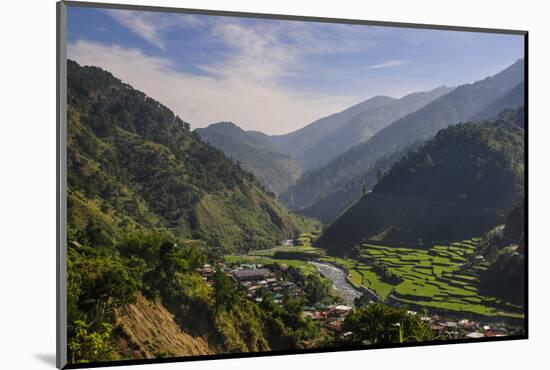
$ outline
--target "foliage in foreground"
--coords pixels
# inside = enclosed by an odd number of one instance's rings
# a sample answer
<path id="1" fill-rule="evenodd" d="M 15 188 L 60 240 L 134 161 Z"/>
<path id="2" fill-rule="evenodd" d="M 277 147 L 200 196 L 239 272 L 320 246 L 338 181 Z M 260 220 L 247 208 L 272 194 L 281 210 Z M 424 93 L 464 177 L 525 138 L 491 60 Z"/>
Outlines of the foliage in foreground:
<path id="1" fill-rule="evenodd" d="M 73 363 L 122 359 L 116 339 L 123 329 L 116 325 L 117 311 L 126 305 L 134 302 L 138 291 L 151 300 L 160 299 L 161 303 L 175 316 L 175 320 L 185 331 L 205 338 L 211 347 L 221 352 L 240 352 L 300 348 L 322 337 L 319 324 L 301 316 L 302 309 L 306 302 L 303 298 L 290 298 L 279 304 L 268 298 L 259 304 L 248 299 L 232 279 L 220 271 L 215 273 L 212 286 L 207 285 L 197 271 L 209 257 L 201 251 L 204 247 L 195 241 L 175 241 L 168 236 L 158 233 L 148 233 L 134 234 L 118 244 L 93 247 L 87 243 L 91 240 L 102 240 L 103 233 L 100 228 L 88 227 L 83 232 L 70 232 L 68 280 L 68 343 L 69 358 Z M 156 355 L 161 357 L 163 353 L 160 347 Z M 314 288 L 310 294 L 319 294 Z"/>
<path id="2" fill-rule="evenodd" d="M 404 309 L 393 308 L 382 304 L 370 304 L 364 307 L 358 308 L 348 315 L 343 324 L 343 330 L 351 332 L 346 340 L 348 344 L 359 345 L 400 343 L 413 342 L 428 341 L 433 339 L 433 335 L 429 327 L 421 321 L 418 316 L 410 314 Z"/>

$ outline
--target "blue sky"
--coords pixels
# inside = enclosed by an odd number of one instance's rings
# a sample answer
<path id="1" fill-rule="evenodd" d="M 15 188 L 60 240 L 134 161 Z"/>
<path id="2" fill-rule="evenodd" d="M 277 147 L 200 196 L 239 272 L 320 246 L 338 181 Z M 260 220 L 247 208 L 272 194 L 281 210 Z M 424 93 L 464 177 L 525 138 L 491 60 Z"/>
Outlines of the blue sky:
<path id="1" fill-rule="evenodd" d="M 293 131 L 321 117 L 341 110 L 375 95 L 402 96 L 412 92 L 432 89 L 442 85 L 453 86 L 472 82 L 497 73 L 523 56 L 523 36 L 337 24 L 197 15 L 69 7 L 68 16 L 68 56 L 85 65 L 97 65 L 165 104 L 195 128 L 221 121 L 232 121 L 244 128 L 277 134 Z"/>

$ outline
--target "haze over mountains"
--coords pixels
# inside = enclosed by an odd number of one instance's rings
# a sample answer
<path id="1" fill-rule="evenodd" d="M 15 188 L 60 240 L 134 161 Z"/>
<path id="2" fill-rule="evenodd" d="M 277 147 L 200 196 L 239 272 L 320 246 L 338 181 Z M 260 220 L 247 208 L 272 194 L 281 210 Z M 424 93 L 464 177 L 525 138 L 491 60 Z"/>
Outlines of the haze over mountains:
<path id="1" fill-rule="evenodd" d="M 327 164 L 304 174 L 295 184 L 280 195 L 280 200 L 290 208 L 296 210 L 315 207 L 324 209 L 315 203 L 321 200 L 360 177 L 367 186 L 371 185 L 376 174 L 372 169 L 377 160 L 394 154 L 422 141 L 434 135 L 439 130 L 453 124 L 470 120 L 480 113 L 485 119 L 491 112 L 483 113 L 485 109 L 499 110 L 490 107 L 494 104 L 500 109 L 517 108 L 518 102 L 517 95 L 524 77 L 524 64 L 522 58 L 499 74 L 471 84 L 462 85 L 412 113 L 394 122 L 378 132 L 366 142 L 353 147 Z M 346 208 L 351 203 L 342 204 L 337 212 L 332 211 L 333 215 Z M 313 214 L 308 213 L 329 222 L 323 214 Z"/>
<path id="2" fill-rule="evenodd" d="M 439 131 L 436 136 L 398 161 L 373 189 L 335 220 L 322 235 L 317 243 L 329 249 L 346 249 L 365 241 L 373 241 L 395 243 L 418 243 L 422 240 L 430 242 L 446 242 L 474 237 L 504 222 L 506 214 L 522 196 L 524 176 L 524 152 L 523 129 L 516 122 L 523 117 L 522 111 L 505 111 L 498 119 L 488 122 L 459 124 Z"/>
<path id="3" fill-rule="evenodd" d="M 408 114 L 413 112 L 439 97 L 453 90 L 453 88 L 443 86 L 426 92 L 412 93 L 400 99 L 396 99 L 385 105 L 365 110 L 352 117 L 341 127 L 329 134 L 308 149 L 298 160 L 306 170 L 316 168 L 325 164 L 334 158 L 356 145 L 365 142 L 382 129 L 396 120 L 403 117 Z"/>
<path id="4" fill-rule="evenodd" d="M 221 151 L 203 142 L 197 134 L 189 129 L 189 125 L 160 103 L 114 77 L 110 73 L 95 67 L 82 67 L 75 62 L 68 61 L 68 222 L 70 230 L 83 230 L 97 225 L 104 230 L 106 239 L 117 240 L 132 232 L 152 229 L 161 230 L 174 237 L 199 239 L 212 245 L 223 247 L 224 251 L 234 251 L 255 247 L 267 247 L 298 234 L 307 221 L 291 213 L 271 195 L 267 193 L 254 177 L 225 156 Z"/>
<path id="5" fill-rule="evenodd" d="M 205 141 L 219 148 L 249 171 L 253 173 L 266 188 L 275 193 L 286 206 L 303 214 L 317 218 L 328 224 L 341 212 L 352 204 L 362 192 L 373 187 L 381 174 L 412 147 L 433 136 L 439 130 L 453 124 L 468 121 L 482 121 L 496 116 L 505 109 L 516 109 L 524 105 L 524 63 L 521 59 L 498 74 L 473 83 L 453 88 L 443 86 L 426 92 L 411 93 L 399 99 L 382 96 L 374 97 L 340 112 L 320 119 L 298 130 L 285 135 L 271 136 L 255 131 L 244 131 L 234 123 L 218 123 L 197 131 Z"/>
<path id="6" fill-rule="evenodd" d="M 396 99 L 386 96 L 376 96 L 353 106 L 345 110 L 317 120 L 296 131 L 284 135 L 274 136 L 271 137 L 272 142 L 277 145 L 280 151 L 287 153 L 297 160 L 305 170 L 310 169 L 304 159 L 307 155 L 307 152 L 316 144 L 325 137 L 341 128 L 351 119 L 357 115 L 366 111 L 384 106 L 394 101 Z"/>
<path id="7" fill-rule="evenodd" d="M 302 173 L 302 169 L 296 160 L 292 159 L 289 155 L 280 152 L 267 135 L 257 132 L 246 132 L 232 122 L 223 122 L 211 125 L 207 128 L 196 130 L 203 140 L 224 151 L 225 154 L 241 164 L 244 169 L 255 175 L 259 182 L 265 186 L 268 190 L 278 194 L 297 180 Z"/>
<path id="8" fill-rule="evenodd" d="M 492 103 L 472 117 L 471 120 L 478 121 L 488 119 L 492 117 L 496 117 L 499 113 L 507 109 L 517 109 L 524 106 L 525 88 L 525 84 L 523 80 L 514 87 L 514 88 L 504 95 Z"/>
<path id="9" fill-rule="evenodd" d="M 248 245 L 269 243 L 270 234 L 283 238 L 295 234 L 303 221 L 290 214 L 257 184 L 276 194 L 287 207 L 328 224 L 364 194 L 368 192 L 402 156 L 449 125 L 474 119 L 482 120 L 508 108 L 514 109 L 523 104 L 523 59 L 500 73 L 477 82 L 455 88 L 441 87 L 428 92 L 410 94 L 400 99 L 378 96 L 343 111 L 316 121 L 300 130 L 284 136 L 269 136 L 259 132 L 243 130 L 233 123 L 223 122 L 192 132 L 170 112 L 148 100 L 141 106 L 130 106 L 119 99 L 123 94 L 128 99 L 140 100 L 142 95 L 100 70 L 83 68 L 69 62 L 71 74 L 69 124 L 73 125 L 71 141 L 76 141 L 69 156 L 71 171 L 80 176 L 69 179 L 70 200 L 73 204 L 72 223 L 81 224 L 94 213 L 98 196 L 102 199 L 99 203 L 105 210 L 114 209 L 109 217 L 121 220 L 113 235 L 120 229 L 138 228 L 153 224 L 187 235 L 199 235 L 203 238 L 237 248 L 244 242 L 237 239 L 246 234 L 265 235 L 265 239 L 245 240 Z M 313 153 L 318 152 L 319 163 L 349 146 L 352 147 L 323 165 L 303 173 L 300 163 L 312 166 Z M 141 168 L 127 167 L 123 172 L 119 167 L 127 155 L 143 160 Z M 233 163 L 200 141 L 198 137 L 220 149 L 233 159 Z M 242 199 L 228 197 L 224 191 L 237 185 Z M 109 88 L 126 92 L 109 103 Z M 109 162 L 109 171 L 96 171 L 97 163 Z M 126 112 L 124 116 L 110 114 L 116 105 L 117 110 Z M 175 147 L 175 138 L 185 146 Z M 186 196 L 178 198 L 179 191 Z M 352 146 L 366 138 L 365 142 Z M 76 179 L 90 179 L 85 182 Z"/>
<path id="10" fill-rule="evenodd" d="M 297 180 L 304 171 L 321 166 L 353 146 L 367 140 L 380 130 L 389 124 L 452 90 L 448 87 L 440 87 L 427 92 L 413 93 L 399 99 L 382 96 L 376 96 L 336 114 L 319 119 L 301 129 L 285 135 L 271 136 L 255 131 L 244 131 L 233 122 L 221 122 L 196 130 L 205 141 L 222 150 L 230 157 L 239 162 L 247 170 L 253 173 L 267 189 L 278 195 Z"/>

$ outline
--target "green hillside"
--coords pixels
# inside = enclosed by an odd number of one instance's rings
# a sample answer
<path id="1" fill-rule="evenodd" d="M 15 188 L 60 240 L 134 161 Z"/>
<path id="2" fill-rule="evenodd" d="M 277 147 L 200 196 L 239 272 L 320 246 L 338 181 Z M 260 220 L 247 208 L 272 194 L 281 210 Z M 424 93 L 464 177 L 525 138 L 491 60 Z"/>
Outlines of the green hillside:
<path id="1" fill-rule="evenodd" d="M 308 227 L 308 220 L 292 215 L 262 188 L 253 176 L 229 159 L 219 150 L 203 142 L 197 134 L 189 130 L 189 125 L 176 116 L 167 108 L 148 96 L 115 78 L 109 73 L 94 67 L 81 67 L 76 62 L 68 61 L 68 220 L 70 230 L 83 230 L 92 223 L 100 227 L 110 239 L 117 240 L 134 231 L 150 229 L 161 230 L 179 238 L 190 239 L 201 239 L 209 244 L 231 251 L 270 246 L 280 240 L 289 238 Z"/>
<path id="2" fill-rule="evenodd" d="M 504 98 L 510 94 L 514 98 L 517 87 L 524 79 L 524 61 L 521 59 L 498 74 L 470 84 L 461 85 L 452 91 L 436 99 L 418 110 L 399 119 L 382 129 L 364 143 L 358 144 L 332 160 L 328 164 L 305 173 L 293 186 L 280 195 L 281 201 L 291 209 L 296 210 L 314 206 L 315 202 L 340 188 L 344 183 L 364 174 L 371 170 L 377 160 L 401 150 L 412 144 L 424 141 L 432 137 L 440 130 L 451 125 L 463 122 L 472 121 L 472 117 L 486 109 L 492 110 L 492 104 L 501 108 L 499 112 L 505 109 L 514 109 L 518 108 L 517 99 Z"/>
<path id="3" fill-rule="evenodd" d="M 331 191 L 318 199 L 311 205 L 296 211 L 297 213 L 320 220 L 325 225 L 330 224 L 339 214 L 343 212 L 362 196 L 363 193 L 369 191 L 376 183 L 381 176 L 398 160 L 410 150 L 416 146 L 412 145 L 378 159 L 372 168 L 361 174 L 359 174 L 350 179 L 346 178 L 339 182 L 335 182 Z"/>
<path id="4" fill-rule="evenodd" d="M 480 287 L 483 292 L 487 294 L 492 294 L 519 305 L 523 306 L 525 297 L 525 201 L 522 197 L 509 212 L 502 230 L 497 229 L 491 232 L 486 239 L 482 252 L 488 264 L 487 269 L 480 274 Z"/>
<path id="5" fill-rule="evenodd" d="M 244 169 L 252 173 L 266 189 L 277 194 L 292 184 L 298 179 L 302 172 L 299 164 L 289 156 L 285 154 L 277 152 L 275 147 L 256 132 L 246 132 L 236 125 L 229 122 L 220 122 L 222 123 L 213 124 L 205 128 L 196 130 L 204 141 L 222 150 L 225 154 L 241 164 Z"/>
<path id="6" fill-rule="evenodd" d="M 365 241 L 402 242 L 415 243 L 421 240 L 426 243 L 462 240 L 481 235 L 495 226 L 504 222 L 504 216 L 523 192 L 524 166 L 524 150 L 523 129 L 516 124 L 516 115 L 508 111 L 502 115 L 501 119 L 485 123 L 465 123 L 443 129 L 432 139 L 397 162 L 375 187 L 338 218 L 327 228 L 318 241 L 318 245 L 331 249 L 344 250 Z"/>

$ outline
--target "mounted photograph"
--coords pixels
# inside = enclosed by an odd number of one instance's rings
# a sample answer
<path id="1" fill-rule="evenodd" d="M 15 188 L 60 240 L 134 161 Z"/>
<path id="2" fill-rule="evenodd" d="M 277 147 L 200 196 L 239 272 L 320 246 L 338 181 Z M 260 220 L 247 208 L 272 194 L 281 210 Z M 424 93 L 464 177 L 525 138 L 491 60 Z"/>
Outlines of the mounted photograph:
<path id="1" fill-rule="evenodd" d="M 118 365 L 521 339 L 527 339 L 527 31 L 523 31 L 138 6 L 66 1 L 58 3 L 58 344 L 57 366 L 63 368 Z"/>

